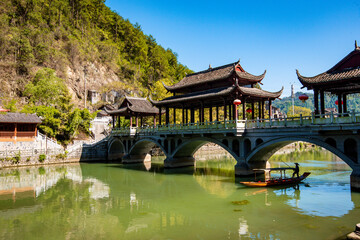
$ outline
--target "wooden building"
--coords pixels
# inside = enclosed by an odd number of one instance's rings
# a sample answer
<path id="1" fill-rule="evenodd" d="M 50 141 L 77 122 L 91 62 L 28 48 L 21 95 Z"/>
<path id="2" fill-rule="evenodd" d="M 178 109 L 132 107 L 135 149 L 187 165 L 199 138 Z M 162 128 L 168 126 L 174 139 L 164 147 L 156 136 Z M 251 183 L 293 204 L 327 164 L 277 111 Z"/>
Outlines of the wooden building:
<path id="1" fill-rule="evenodd" d="M 8 113 L 0 113 L 0 142 L 6 142 L 10 141 L 14 142 L 19 141 L 33 141 L 37 135 L 37 126 L 42 122 L 40 118 L 35 114 L 31 114 L 19 113 L 6 112 Z"/>
<path id="2" fill-rule="evenodd" d="M 145 98 L 132 97 L 126 96 L 118 108 L 119 109 L 110 109 L 105 107 L 105 111 L 111 116 L 113 117 L 113 127 L 116 127 L 116 122 L 120 123 L 120 116 L 130 120 L 130 126 L 133 127 L 143 126 L 144 122 L 144 117 L 153 117 L 154 126 L 156 124 L 156 117 L 159 113 L 158 109 L 155 107 Z M 140 119 L 140 124 L 138 123 Z M 134 121 L 134 117 L 135 119 L 135 124 Z"/>
<path id="3" fill-rule="evenodd" d="M 246 113 L 250 113 L 251 118 L 259 117 L 260 119 L 265 118 L 265 103 L 267 102 L 271 109 L 271 105 L 272 101 L 280 96 L 283 89 L 277 92 L 268 92 L 255 87 L 256 84 L 260 84 L 265 76 L 266 70 L 263 74 L 256 76 L 245 71 L 238 60 L 237 62 L 214 68 L 210 66 L 207 70 L 187 75 L 179 82 L 171 86 L 163 86 L 174 95 L 157 102 L 149 99 L 159 110 L 159 112 L 165 110 L 166 114 L 165 119 L 165 124 L 170 124 L 170 112 L 172 108 L 173 123 L 176 123 L 176 116 L 177 110 L 181 109 L 183 124 L 199 122 L 202 123 L 206 121 L 234 120 L 236 117 L 236 108 L 233 103 L 235 99 L 241 100 L 242 106 L 242 118 L 246 119 Z M 258 115 L 255 117 L 255 108 L 257 108 Z M 194 118 L 197 111 L 198 119 Z M 206 111 L 209 116 L 204 116 Z M 272 113 L 269 111 L 270 119 Z M 163 123 L 161 119 L 160 114 L 160 123 Z"/>
<path id="4" fill-rule="evenodd" d="M 338 101 L 338 113 L 340 114 L 348 112 L 347 107 L 347 94 L 360 93 L 360 50 L 355 40 L 355 49 L 329 70 L 325 72 L 312 77 L 305 77 L 300 74 L 298 70 L 296 70 L 297 75 L 300 82 L 302 83 L 303 87 L 314 91 L 314 98 L 315 114 L 325 114 L 326 108 L 325 110 L 324 95 L 325 92 L 332 94 L 337 95 Z M 319 95 L 320 97 L 320 109 L 319 106 Z"/>

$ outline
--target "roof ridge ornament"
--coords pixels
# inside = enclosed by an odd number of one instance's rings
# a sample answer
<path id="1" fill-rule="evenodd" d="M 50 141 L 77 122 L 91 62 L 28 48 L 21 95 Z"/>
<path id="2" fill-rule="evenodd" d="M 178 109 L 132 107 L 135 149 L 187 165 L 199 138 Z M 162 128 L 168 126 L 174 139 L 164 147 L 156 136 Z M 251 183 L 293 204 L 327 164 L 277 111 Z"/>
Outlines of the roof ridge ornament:
<path id="1" fill-rule="evenodd" d="M 359 48 L 357 44 L 357 41 L 355 39 L 355 50 Z"/>
<path id="2" fill-rule="evenodd" d="M 208 70 L 211 70 L 212 68 L 211 64 L 209 64 L 209 66 Z"/>

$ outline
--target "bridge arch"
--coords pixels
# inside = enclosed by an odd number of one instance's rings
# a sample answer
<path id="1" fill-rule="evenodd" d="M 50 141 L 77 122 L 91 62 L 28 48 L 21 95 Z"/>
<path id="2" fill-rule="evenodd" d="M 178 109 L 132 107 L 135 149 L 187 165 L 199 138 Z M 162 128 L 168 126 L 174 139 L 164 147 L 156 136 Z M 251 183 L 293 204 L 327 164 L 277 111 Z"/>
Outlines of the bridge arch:
<path id="1" fill-rule="evenodd" d="M 280 138 L 272 139 L 272 140 L 264 142 L 251 151 L 251 152 L 246 158 L 247 163 L 258 162 L 262 162 L 264 165 L 268 159 L 277 151 L 283 147 L 294 142 L 301 141 L 311 143 L 319 146 L 331 152 L 343 160 L 347 164 L 352 168 L 355 168 L 356 160 L 350 158 L 351 155 L 344 153 L 337 148 L 333 146 L 334 142 L 333 140 L 324 141 L 320 139 L 315 138 L 299 137 L 282 137 Z M 356 140 L 352 139 L 354 141 L 348 140 L 352 142 L 356 144 Z"/>
<path id="2" fill-rule="evenodd" d="M 150 152 L 153 147 L 158 146 L 164 153 L 167 157 L 167 152 L 165 148 L 160 143 L 159 139 L 148 138 L 144 138 L 140 140 L 133 143 L 135 144 L 131 146 L 128 153 L 123 160 L 123 163 L 129 163 L 146 162 L 151 161 L 151 157 Z"/>
<path id="3" fill-rule="evenodd" d="M 112 138 L 110 142 L 108 144 L 108 160 L 118 160 L 122 158 L 125 155 L 126 149 L 122 141 L 118 138 Z"/>
<path id="4" fill-rule="evenodd" d="M 237 139 L 233 139 L 231 144 L 230 145 L 227 139 L 222 140 L 218 140 L 210 138 L 202 137 L 200 137 L 198 138 L 189 139 L 188 141 L 184 141 L 171 153 L 171 157 L 175 158 L 188 157 L 193 157 L 193 156 L 197 150 L 207 143 L 213 143 L 218 145 L 228 152 L 230 155 L 236 159 L 238 158 L 236 151 L 239 151 L 239 146 L 235 146 L 236 144 L 239 145 L 239 140 Z M 233 146 L 231 147 L 227 146 L 229 145 Z M 233 147 L 234 149 L 231 148 Z"/>

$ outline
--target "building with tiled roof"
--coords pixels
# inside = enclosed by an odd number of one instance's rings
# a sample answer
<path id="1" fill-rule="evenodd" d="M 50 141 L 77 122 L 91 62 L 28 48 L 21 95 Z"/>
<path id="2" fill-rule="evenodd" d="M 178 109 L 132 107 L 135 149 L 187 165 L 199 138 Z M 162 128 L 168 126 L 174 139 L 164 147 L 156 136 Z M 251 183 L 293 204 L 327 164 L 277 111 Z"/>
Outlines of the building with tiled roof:
<path id="1" fill-rule="evenodd" d="M 314 91 L 314 96 L 315 114 L 325 114 L 324 93 L 334 94 L 338 96 L 338 103 L 343 103 L 338 105 L 338 112 L 343 113 L 347 112 L 346 94 L 360 93 L 360 47 L 358 47 L 355 40 L 355 49 L 352 51 L 334 66 L 332 68 L 325 72 L 312 77 L 306 77 L 301 75 L 297 69 L 296 71 L 297 75 L 300 82 L 302 83 L 303 87 Z M 320 110 L 318 100 L 320 94 Z"/>
<path id="2" fill-rule="evenodd" d="M 205 122 L 205 111 L 209 111 L 209 116 L 206 120 L 210 121 L 217 120 L 235 120 L 237 109 L 233 104 L 235 99 L 241 100 L 242 104 L 242 116 L 245 120 L 247 112 L 249 117 L 255 118 L 255 104 L 258 108 L 258 118 L 265 118 L 265 101 L 271 106 L 271 101 L 280 97 L 283 89 L 277 92 L 270 92 L 254 87 L 264 79 L 266 71 L 260 75 L 254 75 L 246 72 L 240 64 L 240 61 L 214 68 L 210 67 L 206 70 L 187 75 L 179 82 L 171 86 L 164 85 L 165 89 L 173 94 L 173 96 L 157 101 L 151 100 L 152 104 L 159 108 L 159 111 L 165 110 L 166 114 L 165 124 L 170 124 L 170 110 L 174 118 L 173 122 L 176 123 L 176 119 L 177 109 L 182 111 L 182 123 L 195 123 L 195 111 L 198 111 L 199 122 Z M 215 108 L 216 115 L 213 119 L 213 108 Z M 271 117 L 271 111 L 269 111 L 269 117 Z M 222 114 L 222 116 L 219 115 L 219 110 Z M 190 119 L 189 115 L 190 110 Z"/>
<path id="3" fill-rule="evenodd" d="M 42 122 L 40 118 L 35 114 L 16 113 L 10 112 L 0 113 L 0 141 L 4 142 L 11 141 L 33 141 L 37 134 L 37 126 Z"/>
<path id="4" fill-rule="evenodd" d="M 122 102 L 117 109 L 110 109 L 106 106 L 104 109 L 109 115 L 113 117 L 113 124 L 115 124 L 117 117 L 117 121 L 120 122 L 120 117 L 125 117 L 125 119 L 130 119 L 130 124 L 132 127 L 133 123 L 133 117 L 135 117 L 136 121 L 136 126 L 138 126 L 139 124 L 138 120 L 140 119 L 141 121 L 140 125 L 142 125 L 143 125 L 143 117 L 147 117 L 151 116 L 154 118 L 154 122 L 155 124 L 156 117 L 159 113 L 159 110 L 150 103 L 146 98 L 142 98 L 125 96 L 125 97 Z"/>

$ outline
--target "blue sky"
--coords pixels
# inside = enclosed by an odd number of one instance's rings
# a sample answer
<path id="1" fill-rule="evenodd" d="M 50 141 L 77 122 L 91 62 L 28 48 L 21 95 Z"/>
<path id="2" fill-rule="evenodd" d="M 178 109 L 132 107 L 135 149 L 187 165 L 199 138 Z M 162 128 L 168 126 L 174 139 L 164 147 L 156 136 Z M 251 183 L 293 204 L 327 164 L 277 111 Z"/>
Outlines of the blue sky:
<path id="1" fill-rule="evenodd" d="M 163 48 L 169 48 L 178 54 L 179 61 L 194 71 L 206 70 L 210 64 L 214 67 L 237 61 L 238 59 L 245 70 L 259 76 L 266 68 L 267 72 L 262 88 L 271 91 L 278 91 L 284 85 L 283 97 L 290 95 L 290 86 L 292 82 L 295 87 L 295 91 L 299 91 L 301 86 L 294 70 L 298 69 L 303 76 L 313 76 L 321 73 L 329 69 L 354 49 L 354 43 L 356 39 L 360 41 L 360 1 L 347 0 L 339 1 L 332 0 L 322 1 L 295 1 L 291 0 L 267 1 L 210 1 L 192 1 L 126 0 L 107 0 L 106 5 L 123 17 L 134 23 L 140 24 L 145 34 L 152 35 Z"/>

